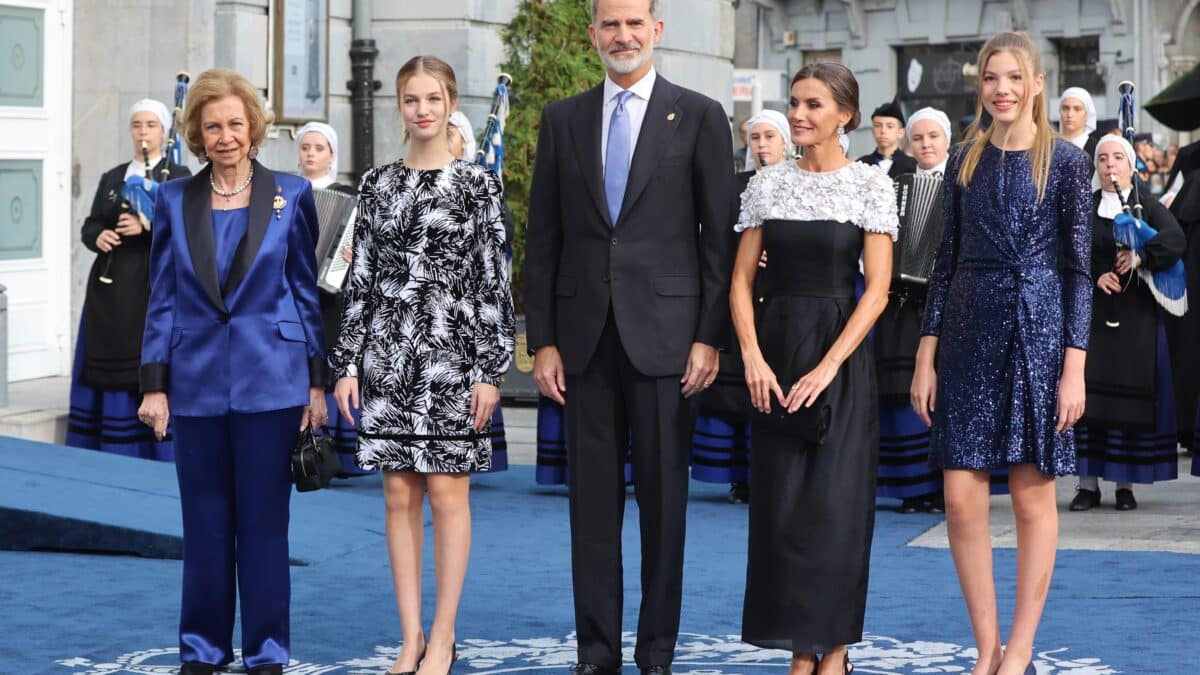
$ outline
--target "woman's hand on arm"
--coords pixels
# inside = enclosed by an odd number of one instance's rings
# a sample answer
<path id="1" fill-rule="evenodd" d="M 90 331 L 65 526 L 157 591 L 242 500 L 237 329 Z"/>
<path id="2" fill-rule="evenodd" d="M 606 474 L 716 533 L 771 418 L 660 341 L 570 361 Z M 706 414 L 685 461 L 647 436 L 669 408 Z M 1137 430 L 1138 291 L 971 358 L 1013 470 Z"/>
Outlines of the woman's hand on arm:
<path id="1" fill-rule="evenodd" d="M 138 417 L 143 423 L 152 428 L 156 439 L 160 441 L 165 438 L 170 416 L 167 394 L 163 392 L 151 392 L 144 395 L 138 411 Z"/>
<path id="2" fill-rule="evenodd" d="M 333 395 L 342 418 L 349 421 L 352 426 L 357 426 L 357 421 L 351 409 L 358 411 L 360 407 L 359 402 L 359 385 L 357 377 L 341 377 L 336 382 Z"/>
<path id="3" fill-rule="evenodd" d="M 753 407 L 760 412 L 769 413 L 771 406 L 771 396 L 773 392 L 782 406 L 785 398 L 775 374 L 765 361 L 758 346 L 754 317 L 753 285 L 763 250 L 761 228 L 750 228 L 741 233 L 731 279 L 730 303 L 733 322 L 743 357 L 746 381 Z"/>
<path id="4" fill-rule="evenodd" d="M 310 387 L 310 402 L 303 410 L 300 422 L 300 430 L 302 431 L 311 427 L 314 432 L 323 427 L 328 420 L 328 414 L 324 389 L 320 387 Z"/>
<path id="5" fill-rule="evenodd" d="M 1065 352 L 1063 369 L 1059 385 L 1057 408 L 1057 417 L 1056 432 L 1061 433 L 1073 427 L 1083 415 L 1085 410 L 1086 396 L 1085 380 L 1084 376 L 1085 368 L 1086 352 L 1080 349 L 1068 347 Z"/>
<path id="6" fill-rule="evenodd" d="M 937 378 L 934 364 L 939 338 L 933 335 L 926 335 L 921 338 L 915 362 L 914 375 L 910 391 L 910 402 L 914 411 L 926 426 L 932 426 L 931 417 L 935 409 L 937 390 Z"/>
<path id="7" fill-rule="evenodd" d="M 470 410 L 473 420 L 472 428 L 478 432 L 485 431 L 500 400 L 500 389 L 493 385 L 478 381 L 474 386 L 471 393 Z"/>

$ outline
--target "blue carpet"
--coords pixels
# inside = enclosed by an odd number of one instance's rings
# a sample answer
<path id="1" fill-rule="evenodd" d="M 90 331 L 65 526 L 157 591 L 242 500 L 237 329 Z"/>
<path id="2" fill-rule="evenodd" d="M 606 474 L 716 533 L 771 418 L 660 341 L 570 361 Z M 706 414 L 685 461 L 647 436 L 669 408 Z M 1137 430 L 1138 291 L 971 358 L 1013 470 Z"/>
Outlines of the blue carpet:
<path id="1" fill-rule="evenodd" d="M 0 672 L 93 675 L 174 673 L 180 561 L 113 555 L 0 551 Z M 474 549 L 459 621 L 460 673 L 563 672 L 574 662 L 566 500 L 564 489 L 535 486 L 533 467 L 519 466 L 473 479 Z M 293 645 L 296 661 L 287 672 L 293 675 L 378 675 L 390 664 L 400 634 L 382 535 L 382 498 L 377 475 L 339 482 L 332 492 L 293 495 Z M 1038 645 L 1038 672 L 1090 675 L 1113 673 L 1191 673 L 1200 671 L 1192 646 L 1197 624 L 1196 557 L 1176 554 L 1062 551 Z M 972 664 L 971 635 L 948 551 L 906 547 L 907 542 L 938 522 L 937 516 L 878 512 L 865 641 L 851 650 L 857 673 L 964 673 Z M 738 642 L 745 559 L 746 507 L 726 504 L 725 487 L 693 482 L 689 514 L 684 604 L 676 674 L 783 673 L 788 655 L 754 649 Z M 635 503 L 630 499 L 626 523 L 626 663 L 631 665 L 639 583 Z M 109 504 L 89 504 L 97 488 L 74 490 L 50 480 L 58 510 L 86 514 L 90 508 L 127 524 L 136 520 L 137 500 Z M 155 483 L 131 492 L 147 495 L 148 522 L 163 530 L 179 527 L 167 504 L 175 490 L 139 463 L 130 464 L 128 476 Z M 1000 550 L 995 558 L 1003 624 L 1011 617 L 1015 564 L 1013 551 Z M 14 447 L 0 441 L 0 488 L 14 491 Z M 433 614 L 433 580 L 430 564 L 424 581 L 426 626 Z M 40 458 L 44 466 L 58 459 L 56 448 Z M 33 487 L 21 498 L 33 502 Z"/>

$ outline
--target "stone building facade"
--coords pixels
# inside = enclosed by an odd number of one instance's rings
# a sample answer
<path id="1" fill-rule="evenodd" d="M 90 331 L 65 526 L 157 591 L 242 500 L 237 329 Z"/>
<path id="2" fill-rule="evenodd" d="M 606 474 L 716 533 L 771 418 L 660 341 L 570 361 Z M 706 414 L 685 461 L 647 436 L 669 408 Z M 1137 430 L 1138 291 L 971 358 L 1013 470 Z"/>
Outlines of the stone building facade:
<path id="1" fill-rule="evenodd" d="M 737 6 L 735 67 L 777 71 L 781 88 L 787 86 L 784 78 L 808 61 L 826 59 L 842 61 L 857 74 L 862 92 L 862 106 L 867 111 L 897 95 L 908 112 L 927 104 L 943 107 L 953 119 L 973 112 L 975 89 L 963 76 L 962 65 L 974 63 L 979 46 L 992 34 L 1007 30 L 1029 31 L 1043 54 L 1047 73 L 1047 92 L 1052 98 L 1068 86 L 1085 86 L 1093 95 L 1101 117 L 1116 117 L 1118 83 L 1128 79 L 1136 84 L 1138 101 L 1144 102 L 1197 62 L 1200 52 L 1200 0 L 837 0 L 741 0 Z M 1176 134 L 1143 115 L 1139 125 L 1161 144 L 1180 140 Z M 866 127 L 852 135 L 852 153 L 867 153 L 874 145 Z M 780 107 L 786 104 L 772 82 L 769 105 Z M 738 118 L 749 112 L 744 103 L 739 105 Z"/>
<path id="2" fill-rule="evenodd" d="M 402 153 L 393 77 L 403 60 L 422 52 L 444 57 L 458 72 L 462 108 L 478 128 L 485 121 L 500 65 L 507 58 L 498 32 L 515 13 L 520 0 L 109 0 L 0 0 L 0 40 L 40 54 L 34 84 L 47 92 L 27 109 L 7 109 L 7 87 L 0 84 L 0 124 L 15 121 L 24 138 L 0 140 L 0 179 L 13 174 L 17 179 L 0 182 L 0 200 L 14 190 L 43 209 L 22 211 L 21 238 L 0 234 L 0 283 L 9 286 L 10 317 L 21 326 L 8 343 L 10 380 L 68 374 L 87 273 L 95 256 L 78 243 L 78 229 L 89 210 L 98 179 L 105 170 L 134 156 L 126 127 L 127 109 L 138 98 L 153 97 L 170 104 L 176 71 L 197 73 L 214 66 L 230 67 L 248 76 L 272 103 L 280 98 L 283 38 L 287 11 L 321 13 L 327 49 L 320 82 L 326 99 L 325 118 L 340 134 L 340 167 L 346 179 L 351 163 L 350 45 L 356 8 L 379 49 L 374 77 L 383 83 L 375 98 L 374 162 L 394 161 Z M 655 57 L 660 71 L 668 78 L 724 101 L 732 114 L 729 92 L 734 33 L 733 0 L 660 0 L 667 31 Z M 293 134 L 303 120 L 281 119 L 272 127 L 259 159 L 272 168 L 291 171 L 297 164 Z M 15 61 L 0 59 L 0 83 L 19 69 Z M 33 72 L 23 58 L 21 73 Z M 27 168 L 37 162 L 36 175 Z"/>

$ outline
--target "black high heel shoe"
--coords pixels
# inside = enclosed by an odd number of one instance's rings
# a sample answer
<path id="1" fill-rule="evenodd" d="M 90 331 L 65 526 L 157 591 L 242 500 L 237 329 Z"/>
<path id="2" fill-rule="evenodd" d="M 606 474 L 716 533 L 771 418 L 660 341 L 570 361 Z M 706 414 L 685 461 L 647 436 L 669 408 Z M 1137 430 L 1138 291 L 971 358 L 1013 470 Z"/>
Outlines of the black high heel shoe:
<path id="1" fill-rule="evenodd" d="M 416 670 L 408 671 L 395 672 L 388 670 L 384 675 L 415 675 Z M 421 654 L 418 657 L 416 666 L 418 669 L 425 656 L 428 644 L 426 643 L 423 647 Z"/>

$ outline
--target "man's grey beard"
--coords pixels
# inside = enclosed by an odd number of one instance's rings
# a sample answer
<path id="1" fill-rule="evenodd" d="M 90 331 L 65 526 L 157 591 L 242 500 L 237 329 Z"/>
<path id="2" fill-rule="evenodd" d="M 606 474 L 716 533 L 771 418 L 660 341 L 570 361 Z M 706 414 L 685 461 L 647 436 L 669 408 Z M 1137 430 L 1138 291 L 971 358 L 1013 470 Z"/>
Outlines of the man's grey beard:
<path id="1" fill-rule="evenodd" d="M 627 59 L 618 59 L 607 53 L 598 51 L 600 57 L 606 68 L 612 71 L 623 75 L 627 75 L 635 72 L 652 59 L 653 53 L 653 49 L 652 45 L 648 45 L 641 48 L 637 56 Z"/>

